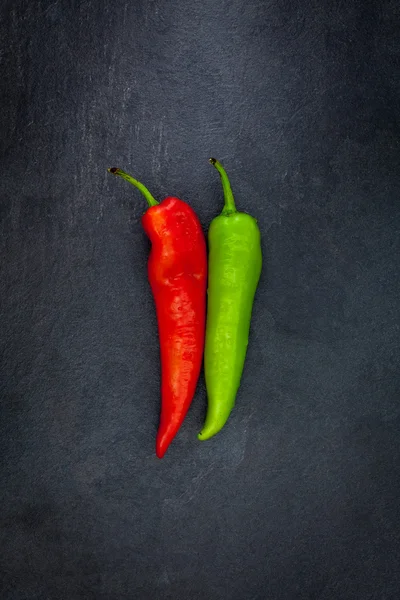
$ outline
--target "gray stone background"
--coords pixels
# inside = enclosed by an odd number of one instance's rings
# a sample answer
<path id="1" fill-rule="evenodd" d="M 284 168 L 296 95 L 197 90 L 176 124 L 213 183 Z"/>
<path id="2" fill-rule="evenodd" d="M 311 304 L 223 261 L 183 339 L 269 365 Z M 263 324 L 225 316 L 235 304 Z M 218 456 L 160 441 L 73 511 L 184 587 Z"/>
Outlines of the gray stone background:
<path id="1" fill-rule="evenodd" d="M 399 224 L 400 9 L 397 0 L 304 0 L 221 0 L 53 1 L 3 0 L 0 8 L 1 130 L 1 205 L 0 596 L 2 600 L 92 600 L 158 599 L 185 600 L 398 599 L 400 582 Z M 228 169 L 238 207 L 259 219 L 265 264 L 254 307 L 250 344 L 237 405 L 224 431 L 204 444 L 195 439 L 204 419 L 206 399 L 203 375 L 189 414 L 164 460 L 155 458 L 154 443 L 158 421 L 160 377 L 156 320 L 145 268 L 150 247 L 139 222 L 146 204 L 137 191 L 106 173 L 108 166 L 121 166 L 145 183 L 157 198 L 176 194 L 195 208 L 205 229 L 223 205 L 219 178 L 206 159 L 216 155 Z"/>

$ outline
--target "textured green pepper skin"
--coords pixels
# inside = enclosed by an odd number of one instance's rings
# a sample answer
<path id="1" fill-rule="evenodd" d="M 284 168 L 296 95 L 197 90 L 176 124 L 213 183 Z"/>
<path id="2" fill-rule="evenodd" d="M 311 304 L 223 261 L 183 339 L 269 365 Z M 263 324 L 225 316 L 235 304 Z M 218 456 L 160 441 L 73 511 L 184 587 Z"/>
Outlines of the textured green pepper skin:
<path id="1" fill-rule="evenodd" d="M 225 207 L 221 214 L 212 221 L 209 230 L 209 264 L 208 297 L 204 368 L 208 401 L 206 420 L 199 437 L 200 441 L 208 439 L 220 431 L 225 424 L 234 405 L 243 370 L 247 348 L 253 302 L 261 271 L 262 259 L 259 228 L 255 219 L 246 213 L 237 212 L 225 172 L 219 162 L 209 159 L 220 172 L 225 194 Z"/>

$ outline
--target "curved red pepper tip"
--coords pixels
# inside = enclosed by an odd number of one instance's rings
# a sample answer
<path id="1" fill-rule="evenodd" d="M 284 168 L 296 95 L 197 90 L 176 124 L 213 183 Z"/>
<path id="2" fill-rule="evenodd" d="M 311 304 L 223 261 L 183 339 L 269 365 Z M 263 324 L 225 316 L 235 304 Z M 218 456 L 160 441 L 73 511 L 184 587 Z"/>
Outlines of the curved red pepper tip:
<path id="1" fill-rule="evenodd" d="M 159 459 L 163 458 L 176 435 L 179 430 L 183 420 L 184 416 L 182 414 L 182 418 L 177 421 L 166 423 L 162 423 L 159 427 L 157 434 L 156 441 L 156 454 Z"/>
<path id="2" fill-rule="evenodd" d="M 163 458 L 170 444 L 170 442 L 166 442 L 165 438 L 160 440 L 157 439 L 156 446 L 156 455 L 159 459 Z"/>

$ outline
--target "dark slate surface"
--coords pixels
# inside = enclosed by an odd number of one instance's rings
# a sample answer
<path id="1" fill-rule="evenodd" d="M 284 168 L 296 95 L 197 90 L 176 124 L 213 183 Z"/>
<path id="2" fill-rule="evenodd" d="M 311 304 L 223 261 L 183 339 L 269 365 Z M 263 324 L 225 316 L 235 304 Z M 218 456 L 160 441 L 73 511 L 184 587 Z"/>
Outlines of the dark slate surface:
<path id="1" fill-rule="evenodd" d="M 199 0 L 114 2 L 2 0 L 1 7 L 1 249 L 0 600 L 122 600 L 135 599 L 208 600 L 399 599 L 400 383 L 399 369 L 400 79 L 399 6 L 397 0 L 321 1 Z M 159 411 L 159 369 L 156 321 L 145 269 L 149 246 L 139 222 L 145 206 L 138 192 L 107 174 L 107 166 L 122 166 L 147 184 L 158 198 L 173 193 L 192 203 L 206 229 L 223 201 L 218 176 L 206 161 L 211 154 L 221 159 L 229 171 L 239 207 L 258 217 L 263 239 L 264 269 L 255 303 L 248 357 L 236 408 L 224 431 L 208 443 L 197 442 L 206 402 L 203 376 L 187 420 L 163 462 L 154 457 L 154 443 Z"/>

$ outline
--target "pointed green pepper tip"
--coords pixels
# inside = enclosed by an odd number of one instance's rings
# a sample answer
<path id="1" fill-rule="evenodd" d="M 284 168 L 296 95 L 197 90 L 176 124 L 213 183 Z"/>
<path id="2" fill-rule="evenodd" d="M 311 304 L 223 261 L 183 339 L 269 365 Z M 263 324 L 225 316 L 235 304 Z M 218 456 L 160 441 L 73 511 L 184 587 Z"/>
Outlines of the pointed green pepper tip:
<path id="1" fill-rule="evenodd" d="M 224 196 L 224 207 L 221 214 L 226 216 L 231 214 L 237 212 L 233 195 L 230 184 L 229 179 L 225 170 L 221 163 L 215 158 L 210 158 L 209 162 L 216 168 L 220 175 L 223 188 Z"/>
<path id="2" fill-rule="evenodd" d="M 119 168 L 114 167 L 112 168 L 107 168 L 108 172 L 114 175 L 118 175 L 133 185 L 138 189 L 139 189 L 146 199 L 149 207 L 159 205 L 158 201 L 154 198 L 148 189 L 140 182 L 129 175 Z"/>

